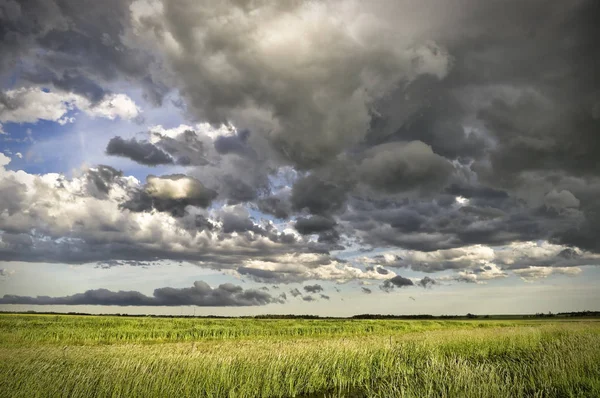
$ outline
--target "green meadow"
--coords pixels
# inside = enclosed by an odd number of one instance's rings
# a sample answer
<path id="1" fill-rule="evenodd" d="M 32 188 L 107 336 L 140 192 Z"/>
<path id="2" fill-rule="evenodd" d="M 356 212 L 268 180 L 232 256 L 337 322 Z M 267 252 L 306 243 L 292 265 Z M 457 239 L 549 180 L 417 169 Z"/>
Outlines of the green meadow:
<path id="1" fill-rule="evenodd" d="M 542 397 L 600 397 L 600 321 L 589 320 L 352 320 L 157 318 L 132 317 L 1 314 L 0 319 L 0 397 Z"/>

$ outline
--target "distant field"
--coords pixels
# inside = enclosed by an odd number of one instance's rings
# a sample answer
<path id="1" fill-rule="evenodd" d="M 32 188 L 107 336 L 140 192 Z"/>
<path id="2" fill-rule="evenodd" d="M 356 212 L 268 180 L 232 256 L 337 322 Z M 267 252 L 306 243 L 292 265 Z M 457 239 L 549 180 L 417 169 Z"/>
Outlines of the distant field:
<path id="1" fill-rule="evenodd" d="M 284 320 L 147 318 L 0 314 L 0 397 L 128 397 L 321 397 L 326 396 L 379 397 L 600 397 L 600 322 L 593 320 L 464 320 Z"/>

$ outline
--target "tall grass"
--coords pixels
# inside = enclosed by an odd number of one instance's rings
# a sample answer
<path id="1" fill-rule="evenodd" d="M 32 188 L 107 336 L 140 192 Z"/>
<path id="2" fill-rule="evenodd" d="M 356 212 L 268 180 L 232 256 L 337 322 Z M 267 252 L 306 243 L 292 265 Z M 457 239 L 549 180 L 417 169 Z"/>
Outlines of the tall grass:
<path id="1" fill-rule="evenodd" d="M 19 344 L 13 337 L 0 344 L 0 397 L 128 397 L 320 397 L 324 396 L 375 397 L 600 397 L 600 322 L 545 322 L 523 323 L 439 322 L 399 321 L 408 324 L 401 333 L 393 321 L 341 321 L 336 329 L 327 321 L 286 321 L 218 320 L 210 326 L 252 329 L 256 333 L 247 338 L 196 339 L 184 342 L 175 337 L 171 343 L 155 344 L 151 333 L 143 338 L 97 343 L 92 339 L 94 321 L 106 328 L 105 321 L 113 321 L 122 326 L 123 318 L 100 318 L 50 317 L 43 322 L 66 322 L 72 327 L 74 339 L 69 341 L 69 333 L 62 333 L 58 341 L 46 340 L 44 329 L 36 328 L 41 338 L 35 339 L 29 334 L 16 334 L 28 337 Z M 314 335 L 270 335 L 273 324 L 302 330 L 317 329 Z M 178 330 L 162 325 L 163 319 L 145 319 L 144 322 L 155 322 L 163 332 Z M 6 338 L 6 319 L 2 317 L 2 336 Z M 203 321 L 177 320 L 195 323 L 202 329 Z M 46 326 L 52 336 L 58 326 Z M 344 333 L 343 326 L 357 334 Z M 374 328 L 371 332 L 363 332 L 368 325 Z M 28 327 L 21 323 L 19 329 Z"/>
<path id="2" fill-rule="evenodd" d="M 13 343 L 19 345 L 25 344 L 46 343 L 77 345 L 135 343 L 148 343 L 181 342 L 209 339 L 228 339 L 278 337 L 283 338 L 318 337 L 364 335 L 393 335 L 413 332 L 461 327 L 468 328 L 509 326 L 514 325 L 514 321 L 415 321 L 393 320 L 315 320 L 215 319 L 161 318 L 51 315 L 26 315 L 6 314 L 0 316 L 0 344 L 7 345 Z"/>

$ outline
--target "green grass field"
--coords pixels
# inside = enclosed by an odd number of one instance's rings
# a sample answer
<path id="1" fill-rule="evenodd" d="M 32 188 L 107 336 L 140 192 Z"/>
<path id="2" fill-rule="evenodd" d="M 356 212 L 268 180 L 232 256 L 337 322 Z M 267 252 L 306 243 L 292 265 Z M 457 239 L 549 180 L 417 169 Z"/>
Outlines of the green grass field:
<path id="1" fill-rule="evenodd" d="M 381 320 L 287 320 L 146 318 L 2 314 L 0 318 L 0 397 L 11 397 L 324 397 L 600 397 L 600 322 L 592 320 L 484 320 L 457 321 Z"/>

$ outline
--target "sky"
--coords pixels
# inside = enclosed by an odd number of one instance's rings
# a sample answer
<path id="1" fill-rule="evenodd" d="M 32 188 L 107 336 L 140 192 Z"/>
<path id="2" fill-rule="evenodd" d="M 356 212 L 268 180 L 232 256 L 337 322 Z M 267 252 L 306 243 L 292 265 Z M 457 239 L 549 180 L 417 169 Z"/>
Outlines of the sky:
<path id="1" fill-rule="evenodd" d="M 333 317 L 360 314 L 507 314 L 596 310 L 600 308 L 600 131 L 600 2 L 593 0 L 371 0 L 250 0 L 105 0 L 1 0 L 0 11 L 0 310 L 193 315 L 313 314 Z"/>

